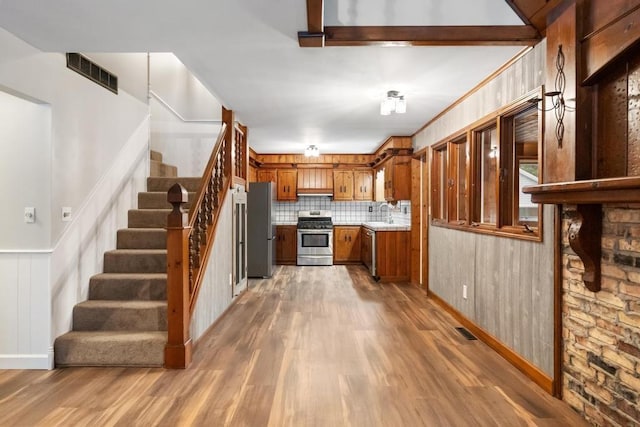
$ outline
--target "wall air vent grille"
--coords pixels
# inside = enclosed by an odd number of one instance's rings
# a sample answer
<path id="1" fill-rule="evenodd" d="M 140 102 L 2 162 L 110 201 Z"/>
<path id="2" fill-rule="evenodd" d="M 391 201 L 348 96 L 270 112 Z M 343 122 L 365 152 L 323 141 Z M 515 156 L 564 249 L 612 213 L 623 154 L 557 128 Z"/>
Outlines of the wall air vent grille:
<path id="1" fill-rule="evenodd" d="M 66 53 L 67 67 L 73 70 L 112 92 L 118 95 L 118 77 L 93 62 L 84 56 L 78 53 Z"/>

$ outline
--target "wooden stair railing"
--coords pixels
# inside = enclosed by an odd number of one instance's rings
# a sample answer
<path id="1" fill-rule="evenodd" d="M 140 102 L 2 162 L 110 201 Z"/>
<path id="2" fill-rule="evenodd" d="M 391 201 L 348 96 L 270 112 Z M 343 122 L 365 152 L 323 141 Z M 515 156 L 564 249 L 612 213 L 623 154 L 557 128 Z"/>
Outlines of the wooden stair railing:
<path id="1" fill-rule="evenodd" d="M 191 363 L 192 343 L 190 335 L 190 323 L 197 299 L 198 292 L 206 269 L 206 265 L 212 248 L 221 207 L 230 188 L 231 172 L 228 161 L 232 147 L 227 138 L 229 124 L 224 122 L 207 165 L 195 200 L 188 215 L 183 208 L 188 199 L 187 189 L 176 183 L 168 192 L 168 200 L 173 206 L 172 212 L 168 215 L 167 228 L 167 278 L 168 340 L 165 349 L 165 367 L 175 369 L 185 368 Z"/>

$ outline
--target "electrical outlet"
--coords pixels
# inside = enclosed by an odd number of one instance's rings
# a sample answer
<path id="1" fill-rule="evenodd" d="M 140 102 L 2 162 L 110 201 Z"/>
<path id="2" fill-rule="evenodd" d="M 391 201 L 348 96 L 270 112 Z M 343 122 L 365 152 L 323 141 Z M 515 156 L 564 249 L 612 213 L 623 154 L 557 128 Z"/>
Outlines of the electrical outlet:
<path id="1" fill-rule="evenodd" d="M 24 219 L 25 223 L 35 223 L 35 218 L 36 220 L 35 213 L 35 208 L 33 207 L 25 207 L 24 212 Z"/>
<path id="2" fill-rule="evenodd" d="M 463 295 L 462 295 L 465 300 L 467 299 L 467 285 L 463 285 Z"/>
<path id="3" fill-rule="evenodd" d="M 373 206 L 369 206 L 368 208 L 368 212 L 371 213 L 373 212 Z"/>

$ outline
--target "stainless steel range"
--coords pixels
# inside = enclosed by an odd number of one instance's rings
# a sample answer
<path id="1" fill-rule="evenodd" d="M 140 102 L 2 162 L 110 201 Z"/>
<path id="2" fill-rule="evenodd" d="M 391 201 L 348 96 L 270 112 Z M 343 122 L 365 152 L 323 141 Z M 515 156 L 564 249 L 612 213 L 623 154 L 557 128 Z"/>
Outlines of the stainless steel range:
<path id="1" fill-rule="evenodd" d="M 304 266 L 333 265 L 333 225 L 331 215 L 331 211 L 324 211 L 317 210 L 313 211 L 298 211 L 297 236 L 297 265 Z"/>

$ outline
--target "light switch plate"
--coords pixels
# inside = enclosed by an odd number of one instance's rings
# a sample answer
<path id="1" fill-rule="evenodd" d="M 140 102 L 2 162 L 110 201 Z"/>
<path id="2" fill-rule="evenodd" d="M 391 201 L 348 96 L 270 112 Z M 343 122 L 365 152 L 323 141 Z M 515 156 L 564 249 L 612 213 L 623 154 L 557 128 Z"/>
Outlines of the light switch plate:
<path id="1" fill-rule="evenodd" d="M 24 219 L 25 223 L 35 223 L 36 218 L 35 215 L 35 207 L 25 207 L 24 212 Z"/>
<path id="2" fill-rule="evenodd" d="M 63 222 L 67 222 L 71 221 L 72 217 L 72 208 L 70 207 L 62 207 L 61 213 L 62 215 L 62 220 Z"/>

